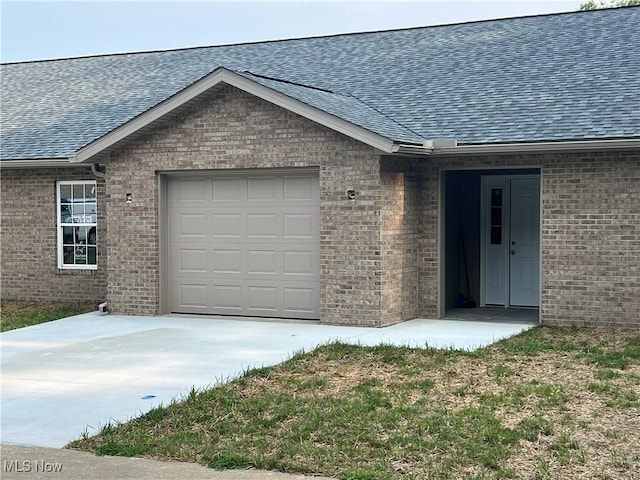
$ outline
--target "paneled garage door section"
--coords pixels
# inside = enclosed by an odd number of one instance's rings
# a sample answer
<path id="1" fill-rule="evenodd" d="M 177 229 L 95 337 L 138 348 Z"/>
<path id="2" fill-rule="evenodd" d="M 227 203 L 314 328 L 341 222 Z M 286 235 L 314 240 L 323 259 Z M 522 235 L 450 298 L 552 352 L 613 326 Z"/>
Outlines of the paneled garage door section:
<path id="1" fill-rule="evenodd" d="M 170 178 L 168 184 L 170 307 L 172 312 L 311 319 L 319 319 L 319 182 L 317 173 L 281 173 L 225 174 L 184 178 L 180 177 Z"/>

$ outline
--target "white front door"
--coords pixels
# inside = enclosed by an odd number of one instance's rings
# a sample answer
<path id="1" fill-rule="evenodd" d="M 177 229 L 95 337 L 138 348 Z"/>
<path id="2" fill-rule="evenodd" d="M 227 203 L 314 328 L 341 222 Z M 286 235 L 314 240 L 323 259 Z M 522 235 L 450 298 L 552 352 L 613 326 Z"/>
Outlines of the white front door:
<path id="1" fill-rule="evenodd" d="M 482 177 L 482 248 L 483 254 L 482 259 L 483 305 L 524 306 L 539 306 L 540 214 L 540 180 L 538 175 L 488 175 Z"/>
<path id="2" fill-rule="evenodd" d="M 510 177 L 510 244 L 509 248 L 510 264 L 510 271 L 509 304 L 516 306 L 538 306 L 539 300 L 539 257 L 540 253 L 539 226 L 540 220 L 539 177 Z"/>

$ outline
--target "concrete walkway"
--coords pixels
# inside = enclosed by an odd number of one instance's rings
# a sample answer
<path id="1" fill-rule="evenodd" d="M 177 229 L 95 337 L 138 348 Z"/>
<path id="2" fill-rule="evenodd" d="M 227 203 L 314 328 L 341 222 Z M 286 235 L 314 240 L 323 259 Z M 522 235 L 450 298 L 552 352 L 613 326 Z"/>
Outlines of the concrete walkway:
<path id="1" fill-rule="evenodd" d="M 179 317 L 171 316 L 151 317 L 108 315 L 89 313 L 1 334 L 2 397 L 1 401 L 2 419 L 0 441 L 4 443 L 60 448 L 85 432 L 92 435 L 109 422 L 125 421 L 186 394 L 192 387 L 203 388 L 234 378 L 248 368 L 276 364 L 302 350 L 310 351 L 320 344 L 336 340 L 361 345 L 389 344 L 473 349 L 521 332 L 532 325 L 418 319 L 382 329 L 329 326 L 306 322 L 254 321 L 232 319 Z"/>
<path id="2" fill-rule="evenodd" d="M 89 453 L 63 449 L 9 445 L 3 444 L 1 448 L 2 466 L 0 477 L 4 480 L 125 480 L 301 480 L 332 480 L 326 477 L 297 475 L 255 470 L 237 470 L 217 471 L 197 464 L 162 461 L 140 458 L 114 457 L 100 457 Z"/>

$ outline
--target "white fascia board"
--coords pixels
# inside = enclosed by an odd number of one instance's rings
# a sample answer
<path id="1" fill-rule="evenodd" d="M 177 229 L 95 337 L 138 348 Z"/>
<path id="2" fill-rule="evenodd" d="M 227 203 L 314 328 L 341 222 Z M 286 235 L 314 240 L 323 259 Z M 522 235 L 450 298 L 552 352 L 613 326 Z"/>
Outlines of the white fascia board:
<path id="1" fill-rule="evenodd" d="M 617 140 L 599 140 L 540 142 L 515 143 L 495 144 L 469 145 L 460 145 L 449 147 L 434 148 L 433 155 L 449 155 L 492 154 L 535 153 L 558 152 L 583 151 L 618 150 L 623 149 L 640 149 L 640 139 L 621 139 Z"/>
<path id="2" fill-rule="evenodd" d="M 72 163 L 70 158 L 56 158 L 52 159 L 26 159 L 6 160 L 0 161 L 0 168 L 4 169 L 21 168 L 46 168 L 73 167 L 86 166 L 84 165 L 79 165 Z"/>
<path id="3" fill-rule="evenodd" d="M 71 161 L 75 163 L 85 162 L 136 132 L 210 89 L 221 83 L 228 84 L 269 102 L 293 112 L 338 132 L 346 135 L 387 153 L 392 153 L 394 149 L 394 141 L 327 113 L 273 90 L 224 68 L 219 68 L 183 90 L 140 115 L 79 150 Z"/>
<path id="4" fill-rule="evenodd" d="M 425 145 L 418 145 L 402 144 L 396 145 L 394 149 L 394 153 L 402 154 L 407 155 L 432 155 L 436 149 L 425 142 Z"/>

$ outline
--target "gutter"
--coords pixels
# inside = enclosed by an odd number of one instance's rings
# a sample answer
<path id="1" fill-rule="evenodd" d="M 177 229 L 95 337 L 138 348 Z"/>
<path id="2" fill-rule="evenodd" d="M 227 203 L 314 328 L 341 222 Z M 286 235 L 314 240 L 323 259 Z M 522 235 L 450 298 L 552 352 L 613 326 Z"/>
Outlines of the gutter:
<path id="1" fill-rule="evenodd" d="M 492 144 L 472 144 L 460 145 L 452 138 L 428 139 L 422 145 L 416 144 L 392 144 L 390 148 L 379 147 L 385 153 L 416 156 L 445 155 L 474 155 L 497 154 L 540 153 L 558 152 L 622 150 L 629 149 L 640 149 L 640 138 L 630 139 L 559 141 L 555 142 L 523 142 Z M 86 163 L 78 163 L 84 161 L 75 155 L 71 157 L 66 158 L 22 159 L 8 159 L 0 162 L 0 166 L 4 169 L 19 168 L 32 168 L 87 167 Z M 100 167 L 102 164 L 91 164 L 93 174 L 97 177 L 104 178 L 104 173 Z"/>
<path id="2" fill-rule="evenodd" d="M 430 155 L 439 152 L 440 149 L 445 148 L 457 148 L 457 141 L 452 138 L 437 138 L 435 139 L 425 140 L 422 145 L 412 144 L 393 144 L 392 153 L 415 155 Z"/>
<path id="3" fill-rule="evenodd" d="M 592 140 L 563 141 L 551 142 L 522 142 L 491 144 L 473 144 L 459 145 L 455 139 L 449 138 L 426 140 L 422 145 L 402 144 L 394 144 L 392 153 L 407 155 L 420 155 L 424 156 L 435 155 L 465 155 L 498 154 L 537 153 L 583 151 L 599 151 L 633 149 L 640 149 L 640 139 Z"/>
<path id="4" fill-rule="evenodd" d="M 27 159 L 5 160 L 1 161 L 0 165 L 2 169 L 21 168 L 50 168 L 87 166 L 85 165 L 72 164 L 70 158 L 54 158 L 52 159 Z"/>

